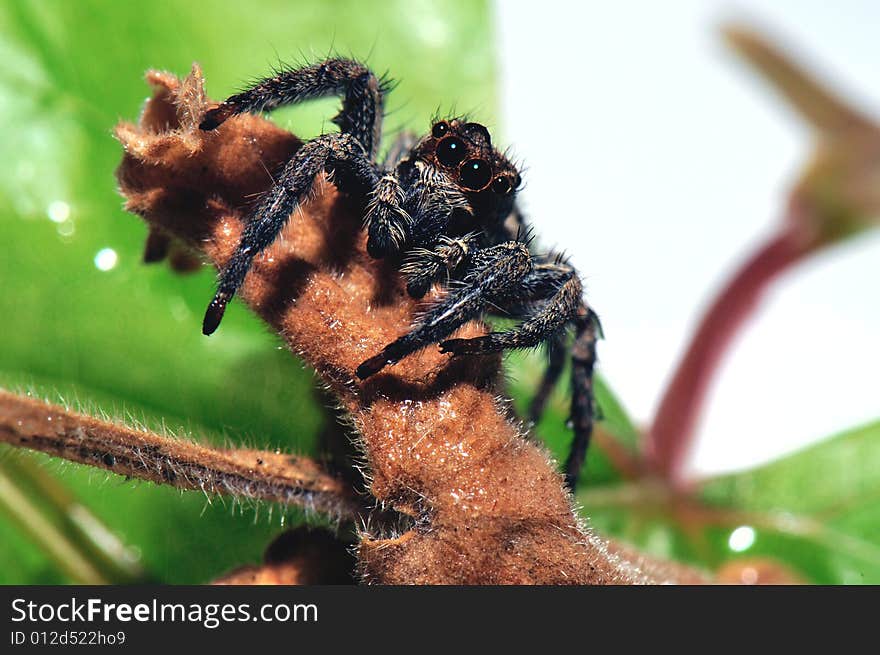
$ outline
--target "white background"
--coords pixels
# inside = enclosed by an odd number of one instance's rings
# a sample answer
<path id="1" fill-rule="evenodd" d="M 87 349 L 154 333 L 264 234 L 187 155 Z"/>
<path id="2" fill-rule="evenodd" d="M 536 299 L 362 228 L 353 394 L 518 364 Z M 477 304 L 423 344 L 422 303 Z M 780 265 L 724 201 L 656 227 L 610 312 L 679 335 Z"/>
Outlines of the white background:
<path id="1" fill-rule="evenodd" d="M 523 201 L 544 245 L 565 248 L 583 274 L 590 302 L 601 314 L 607 338 L 601 345 L 601 370 L 638 421 L 647 421 L 705 303 L 733 269 L 777 222 L 790 186 L 810 152 L 811 134 L 799 118 L 722 44 L 717 28 L 724 19 L 746 18 L 777 36 L 837 90 L 876 117 L 880 110 L 880 2 L 758 1 L 576 2 L 499 0 L 495 6 L 503 84 L 501 142 L 510 143 L 527 168 Z M 780 280 L 730 353 L 711 390 L 691 468 L 698 475 L 748 466 L 880 416 L 877 376 L 880 369 L 880 306 L 877 289 L 880 278 L 880 230 L 804 263 Z"/>

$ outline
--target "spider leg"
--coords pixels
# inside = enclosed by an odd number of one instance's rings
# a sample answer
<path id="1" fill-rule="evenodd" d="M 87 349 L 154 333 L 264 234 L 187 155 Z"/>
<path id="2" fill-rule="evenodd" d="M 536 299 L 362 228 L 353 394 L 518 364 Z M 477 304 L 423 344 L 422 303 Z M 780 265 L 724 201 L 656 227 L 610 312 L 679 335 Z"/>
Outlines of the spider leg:
<path id="1" fill-rule="evenodd" d="M 532 264 L 530 255 L 525 245 L 517 242 L 508 242 L 479 251 L 479 265 L 465 280 L 465 285 L 429 309 L 412 330 L 386 346 L 381 352 L 365 361 L 357 369 L 356 374 L 362 380 L 377 373 L 385 367 L 396 363 L 404 357 L 446 337 L 468 321 L 480 315 L 484 310 L 487 304 L 508 301 L 507 292 L 518 287 L 518 281 L 530 272 Z"/>
<path id="2" fill-rule="evenodd" d="M 350 135 L 335 133 L 321 136 L 303 145 L 285 167 L 274 185 L 262 198 L 253 217 L 244 229 L 238 247 L 222 271 L 218 289 L 207 310 L 203 323 L 203 333 L 210 336 L 219 326 L 227 305 L 243 282 L 255 256 L 273 242 L 294 211 L 311 189 L 315 176 L 323 171 L 331 175 L 335 184 L 342 191 L 366 194 L 376 183 L 376 173 L 361 145 Z"/>
<path id="3" fill-rule="evenodd" d="M 597 315 L 582 302 L 574 319 L 575 331 L 575 339 L 571 356 L 572 367 L 571 376 L 572 397 L 570 418 L 574 435 L 565 467 L 566 484 L 574 493 L 584 463 L 592 434 L 595 411 L 595 401 L 593 389 L 593 371 L 596 359 L 596 340 L 601 331 Z"/>
<path id="4" fill-rule="evenodd" d="M 539 303 L 516 328 L 501 332 L 493 332 L 481 337 L 449 340 L 440 343 L 441 351 L 456 355 L 492 353 L 510 349 L 529 348 L 541 344 L 571 322 L 581 301 L 582 287 L 574 269 L 567 264 L 536 264 L 531 274 L 521 281 L 511 295 L 520 305 L 525 297 Z"/>
<path id="5" fill-rule="evenodd" d="M 382 164 L 385 173 L 379 181 L 367 205 L 364 222 L 369 235 L 367 246 L 368 254 L 377 259 L 399 251 L 408 237 L 413 220 L 403 206 L 406 199 L 406 194 L 395 169 L 400 162 L 405 159 L 418 141 L 418 137 L 413 132 L 403 131 L 394 140 Z"/>
<path id="6" fill-rule="evenodd" d="M 403 206 L 406 196 L 400 181 L 392 171 L 381 177 L 371 195 L 367 205 L 364 222 L 368 232 L 367 250 L 371 257 L 378 259 L 399 251 L 406 242 L 413 220 Z"/>
<path id="7" fill-rule="evenodd" d="M 547 365 L 540 383 L 530 404 L 528 412 L 529 421 L 535 426 L 539 423 L 553 390 L 556 385 L 563 370 L 567 354 L 566 332 L 564 330 L 556 333 L 547 341 Z"/>
<path id="8" fill-rule="evenodd" d="M 598 320 L 595 314 L 582 300 L 582 287 L 575 270 L 563 262 L 535 264 L 533 271 L 521 283 L 520 305 L 523 297 L 533 299 L 536 303 L 523 322 L 514 329 L 470 339 L 454 339 L 440 343 L 441 351 L 457 355 L 490 353 L 508 349 L 533 347 L 548 339 L 557 340 L 567 325 L 574 325 L 575 339 L 571 354 L 572 369 L 571 376 L 572 393 L 571 420 L 574 436 L 565 468 L 566 483 L 573 492 L 585 459 L 594 423 L 593 372 L 596 356 L 595 345 L 598 333 Z M 561 373 L 562 360 L 551 360 L 530 412 L 532 416 L 540 417 L 550 391 Z"/>
<path id="9" fill-rule="evenodd" d="M 471 233 L 455 239 L 442 235 L 433 249 L 414 248 L 407 256 L 400 270 L 407 279 L 407 290 L 409 295 L 414 298 L 420 298 L 424 296 L 434 282 L 441 280 L 444 276 L 450 278 L 469 258 L 469 254 L 476 246 L 480 233 Z"/>
<path id="10" fill-rule="evenodd" d="M 342 109 L 333 120 L 342 133 L 353 135 L 363 147 L 370 159 L 374 158 L 380 141 L 383 112 L 383 96 L 389 87 L 389 83 L 376 77 L 371 70 L 361 63 L 352 60 L 335 58 L 297 69 L 282 70 L 276 76 L 264 79 L 242 92 L 232 96 L 207 112 L 200 125 L 201 130 L 213 130 L 230 117 L 247 112 L 253 113 L 271 110 L 281 106 L 332 95 L 343 95 Z"/>

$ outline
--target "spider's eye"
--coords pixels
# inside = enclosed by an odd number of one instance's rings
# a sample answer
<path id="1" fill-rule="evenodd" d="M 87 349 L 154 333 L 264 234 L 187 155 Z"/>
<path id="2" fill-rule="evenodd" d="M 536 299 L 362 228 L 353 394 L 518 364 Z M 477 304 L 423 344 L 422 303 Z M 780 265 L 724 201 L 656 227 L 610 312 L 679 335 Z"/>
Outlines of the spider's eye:
<path id="1" fill-rule="evenodd" d="M 447 134 L 449 130 L 449 125 L 445 122 L 439 122 L 433 126 L 432 131 L 432 136 L 435 138 L 440 138 Z"/>
<path id="2" fill-rule="evenodd" d="M 518 189 L 520 187 L 521 183 L 521 178 L 519 174 L 517 174 L 513 182 L 513 187 L 514 189 Z"/>
<path id="3" fill-rule="evenodd" d="M 493 180 L 492 185 L 492 189 L 495 193 L 500 195 L 508 193 L 511 189 L 510 183 L 506 177 L 498 177 Z"/>
<path id="4" fill-rule="evenodd" d="M 463 164 L 460 171 L 460 182 L 463 187 L 470 190 L 481 190 L 487 186 L 491 179 L 491 167 L 487 162 L 477 159 L 471 159 Z"/>
<path id="5" fill-rule="evenodd" d="M 466 155 L 466 148 L 464 142 L 453 136 L 448 136 L 440 141 L 436 148 L 436 157 L 440 164 L 447 167 L 453 167 L 459 164 L 463 160 Z"/>

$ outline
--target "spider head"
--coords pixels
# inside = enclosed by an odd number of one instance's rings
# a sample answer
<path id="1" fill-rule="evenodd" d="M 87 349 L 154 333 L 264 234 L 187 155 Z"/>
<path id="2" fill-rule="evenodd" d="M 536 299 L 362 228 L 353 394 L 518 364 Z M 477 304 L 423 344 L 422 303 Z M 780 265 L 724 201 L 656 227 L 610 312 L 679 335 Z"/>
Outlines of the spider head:
<path id="1" fill-rule="evenodd" d="M 462 191 L 476 199 L 503 204 L 510 200 L 519 186 L 521 179 L 516 167 L 501 153 L 492 146 L 490 133 L 482 124 L 451 119 L 438 121 L 433 125 L 430 136 L 426 137 L 420 145 L 418 156 L 431 165 L 443 171 Z"/>

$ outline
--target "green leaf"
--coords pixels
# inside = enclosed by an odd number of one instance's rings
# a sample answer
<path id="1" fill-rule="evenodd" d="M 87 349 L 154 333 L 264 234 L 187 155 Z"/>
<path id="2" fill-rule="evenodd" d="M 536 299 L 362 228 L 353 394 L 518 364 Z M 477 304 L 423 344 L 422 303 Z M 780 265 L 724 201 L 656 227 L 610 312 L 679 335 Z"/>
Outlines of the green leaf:
<path id="1" fill-rule="evenodd" d="M 757 469 L 725 476 L 702 483 L 701 496 L 710 506 L 736 509 L 754 517 L 758 533 L 776 533 L 797 541 L 797 546 L 782 554 L 790 559 L 804 552 L 813 553 L 814 562 L 804 571 L 817 581 L 835 583 L 880 583 L 880 445 L 880 421 L 845 433 Z"/>
<path id="2" fill-rule="evenodd" d="M 739 508 L 757 511 L 783 510 L 826 519 L 848 514 L 865 502 L 872 503 L 880 498 L 880 421 L 842 434 L 751 471 L 731 474 L 706 481 L 702 485 L 702 495 L 709 503 L 728 504 L 735 502 Z M 880 537 L 880 522 L 876 534 Z"/>
<path id="3" fill-rule="evenodd" d="M 806 581 L 824 584 L 880 583 L 880 434 L 879 422 L 840 435 L 761 467 L 703 481 L 693 494 L 676 498 L 659 482 L 645 478 L 631 483 L 586 487 L 577 497 L 591 523 L 601 533 L 623 539 L 656 555 L 693 563 L 713 572 L 728 561 L 761 559 L 781 564 Z"/>
<path id="4" fill-rule="evenodd" d="M 320 58 L 332 51 L 367 58 L 377 72 L 389 71 L 400 83 L 390 98 L 386 135 L 405 126 L 423 132 L 436 112 L 469 111 L 492 124 L 495 116 L 494 51 L 488 3 L 390 1 L 381 3 L 275 0 L 252 6 L 236 2 L 45 0 L 0 3 L 0 241 L 5 245 L 0 270 L 5 292 L 0 298 L 0 376 L 5 386 L 37 386 L 51 397 L 57 392 L 85 403 L 200 435 L 219 434 L 230 442 L 309 452 L 323 418 L 314 398 L 314 377 L 254 318 L 240 306 L 232 307 L 219 334 L 207 340 L 200 333 L 200 318 L 213 291 L 214 273 L 208 269 L 184 278 L 161 266 L 148 267 L 139 263 L 146 231 L 140 220 L 122 211 L 113 173 L 122 155 L 110 132 L 119 120 L 135 120 L 149 90 L 142 80 L 148 67 L 186 74 L 194 60 L 202 65 L 212 97 L 223 98 L 278 63 Z M 272 521 L 221 504 L 207 505 L 203 496 L 122 481 L 81 467 L 42 459 L 95 513 L 141 552 L 147 569 L 161 582 L 202 582 L 233 566 L 258 560 L 270 537 L 281 529 L 276 513 Z M 0 515 L 0 563 L 0 583 L 57 582 L 65 579 Z M 333 102 L 321 102 L 281 112 L 275 120 L 304 137 L 329 127 Z M 94 258 L 107 248 L 116 253 L 115 267 L 101 271 Z"/>

